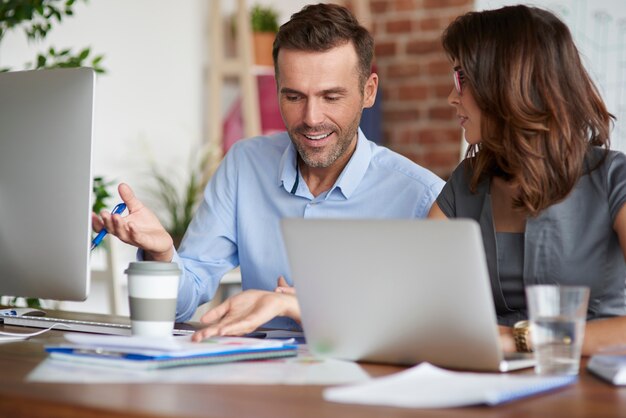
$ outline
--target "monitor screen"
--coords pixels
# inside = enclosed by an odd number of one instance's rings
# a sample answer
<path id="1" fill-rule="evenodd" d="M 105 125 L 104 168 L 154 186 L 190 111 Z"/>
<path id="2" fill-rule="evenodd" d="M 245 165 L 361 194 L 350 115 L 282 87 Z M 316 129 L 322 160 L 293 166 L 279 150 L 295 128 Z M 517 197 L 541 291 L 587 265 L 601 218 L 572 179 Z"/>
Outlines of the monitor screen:
<path id="1" fill-rule="evenodd" d="M 88 294 L 90 273 L 89 256 L 91 229 L 92 172 L 91 174 L 95 76 L 93 69 L 75 68 L 0 73 L 0 295 L 62 300 L 85 300 Z"/>

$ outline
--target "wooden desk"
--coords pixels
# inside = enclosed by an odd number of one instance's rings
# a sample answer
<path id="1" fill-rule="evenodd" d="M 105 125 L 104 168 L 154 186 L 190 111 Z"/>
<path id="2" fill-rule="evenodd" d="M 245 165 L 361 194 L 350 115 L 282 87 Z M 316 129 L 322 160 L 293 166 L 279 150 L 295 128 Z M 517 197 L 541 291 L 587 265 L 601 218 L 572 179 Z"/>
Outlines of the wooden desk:
<path id="1" fill-rule="evenodd" d="M 29 383 L 24 379 L 46 356 L 42 348 L 43 344 L 61 341 L 63 331 L 52 331 L 27 341 L 0 344 L 0 417 L 62 417 L 66 418 L 115 417 L 255 417 L 264 418 L 291 417 L 296 418 L 345 417 L 363 418 L 372 417 L 551 417 L 626 417 L 626 389 L 611 386 L 582 371 L 579 383 L 551 394 L 537 396 L 496 407 L 479 407 L 439 410 L 424 410 L 348 405 L 326 402 L 322 398 L 322 386 L 274 386 L 173 384 L 63 384 Z M 365 365 L 366 370 L 374 376 L 385 375 L 402 369 L 397 367 L 377 365 Z M 24 332 L 24 328 L 0 326 L 0 330 Z"/>

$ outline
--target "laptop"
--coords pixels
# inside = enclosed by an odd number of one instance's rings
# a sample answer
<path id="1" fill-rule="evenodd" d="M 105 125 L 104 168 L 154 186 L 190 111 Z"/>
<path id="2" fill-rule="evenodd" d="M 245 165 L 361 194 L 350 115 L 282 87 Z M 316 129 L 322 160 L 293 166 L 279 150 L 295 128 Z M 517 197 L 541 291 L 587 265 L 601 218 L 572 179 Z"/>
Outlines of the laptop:
<path id="1" fill-rule="evenodd" d="M 317 355 L 357 361 L 410 365 L 425 361 L 439 366 L 457 369 L 487 371 L 505 371 L 534 366 L 532 356 L 516 354 L 515 359 L 506 359 L 500 345 L 496 316 L 479 224 L 472 220 L 282 219 L 281 227 L 291 272 L 300 305 L 304 332 L 309 349 Z"/>

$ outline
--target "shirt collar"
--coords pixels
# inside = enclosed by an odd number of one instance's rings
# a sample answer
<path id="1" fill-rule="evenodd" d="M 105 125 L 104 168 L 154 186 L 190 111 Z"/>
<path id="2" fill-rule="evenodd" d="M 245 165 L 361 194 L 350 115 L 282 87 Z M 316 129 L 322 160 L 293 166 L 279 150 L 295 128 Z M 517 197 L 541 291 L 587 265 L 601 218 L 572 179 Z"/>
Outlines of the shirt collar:
<path id="1" fill-rule="evenodd" d="M 340 174 L 334 185 L 329 191 L 327 196 L 331 196 L 336 188 L 340 190 L 345 199 L 349 199 L 356 189 L 365 175 L 371 160 L 372 152 L 369 142 L 359 127 L 357 135 L 357 146 L 352 156 Z M 296 168 L 297 162 L 297 152 L 292 142 L 289 145 L 285 150 L 280 161 L 279 173 L 279 183 L 287 192 L 291 192 L 294 185 L 299 174 Z"/>

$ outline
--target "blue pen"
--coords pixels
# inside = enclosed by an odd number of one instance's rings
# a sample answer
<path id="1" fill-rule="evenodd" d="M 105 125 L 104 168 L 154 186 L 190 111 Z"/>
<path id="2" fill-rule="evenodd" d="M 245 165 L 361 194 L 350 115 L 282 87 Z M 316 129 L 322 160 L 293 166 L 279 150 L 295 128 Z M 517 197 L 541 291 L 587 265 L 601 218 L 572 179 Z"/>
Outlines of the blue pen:
<path id="1" fill-rule="evenodd" d="M 95 249 L 101 242 L 108 232 L 104 227 L 93 240 L 91 246 L 91 250 Z M 119 214 L 123 213 L 126 208 L 126 204 L 124 203 L 118 203 L 114 208 L 111 214 Z"/>

